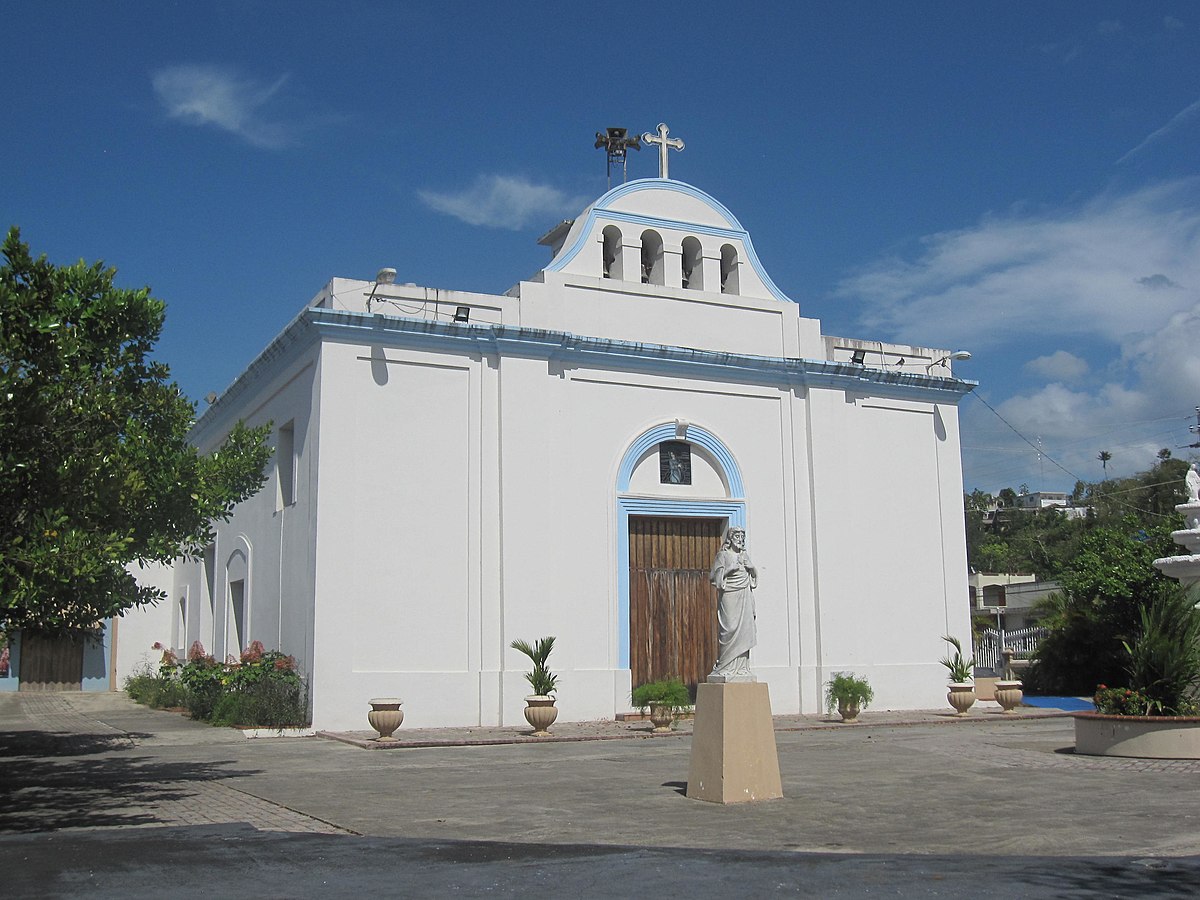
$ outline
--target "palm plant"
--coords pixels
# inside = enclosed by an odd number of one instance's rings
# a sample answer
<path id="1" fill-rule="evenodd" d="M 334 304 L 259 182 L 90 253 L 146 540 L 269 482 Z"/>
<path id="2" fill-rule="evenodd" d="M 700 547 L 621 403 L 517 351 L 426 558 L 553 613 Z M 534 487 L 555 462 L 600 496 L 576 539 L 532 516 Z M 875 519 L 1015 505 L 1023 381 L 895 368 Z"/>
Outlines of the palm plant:
<path id="1" fill-rule="evenodd" d="M 555 636 L 548 636 L 540 639 L 532 646 L 527 642 L 519 639 L 512 641 L 510 646 L 529 657 L 533 664 L 533 670 L 524 675 L 532 687 L 535 695 L 544 696 L 549 696 L 556 688 L 558 677 L 547 668 L 547 660 L 553 648 L 555 640 Z"/>
<path id="2" fill-rule="evenodd" d="M 973 671 L 976 661 L 973 655 L 968 661 L 964 659 L 961 645 L 958 639 L 951 635 L 943 635 L 942 639 L 951 645 L 956 653 L 943 659 L 939 662 L 947 668 L 951 682 L 956 683 L 965 683 L 973 680 Z"/>
<path id="3" fill-rule="evenodd" d="M 1107 478 L 1107 462 L 1112 459 L 1112 455 L 1108 450 L 1103 450 L 1098 453 L 1097 459 L 1102 462 L 1105 481 Z"/>
<path id="4" fill-rule="evenodd" d="M 1165 715 L 1189 714 L 1194 707 L 1194 694 L 1200 682 L 1200 611 L 1193 604 L 1194 598 L 1181 588 L 1165 592 L 1139 609 L 1141 631 L 1132 644 L 1122 642 L 1130 659 L 1127 667 L 1131 688 L 1143 694 L 1149 701 L 1153 712 Z"/>

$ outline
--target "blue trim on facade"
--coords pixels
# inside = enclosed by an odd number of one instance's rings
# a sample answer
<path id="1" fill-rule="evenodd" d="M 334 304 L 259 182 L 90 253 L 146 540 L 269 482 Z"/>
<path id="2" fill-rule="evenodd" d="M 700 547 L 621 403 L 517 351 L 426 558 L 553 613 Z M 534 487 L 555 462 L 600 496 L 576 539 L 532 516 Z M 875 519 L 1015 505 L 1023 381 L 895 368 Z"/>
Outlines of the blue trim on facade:
<path id="1" fill-rule="evenodd" d="M 684 498 L 617 497 L 618 605 L 618 668 L 630 668 L 629 605 L 629 519 L 631 515 L 715 518 L 724 518 L 730 524 L 746 527 L 746 510 L 742 476 L 736 460 L 722 441 L 703 427 L 689 423 L 685 439 L 703 448 L 711 454 L 722 468 L 722 477 L 730 493 L 730 500 L 696 500 Z M 659 424 L 644 432 L 629 445 L 618 468 L 616 487 L 618 494 L 628 492 L 633 471 L 639 459 L 651 448 L 663 441 L 676 439 L 675 422 Z"/>
<path id="2" fill-rule="evenodd" d="M 570 247 L 563 247 L 544 271 L 561 271 L 588 244 L 588 236 L 594 232 L 598 218 L 618 219 L 657 228 L 665 228 L 723 236 L 731 240 L 740 240 L 745 251 L 745 260 L 754 270 L 773 297 L 784 302 L 795 302 L 775 285 L 758 258 L 748 233 L 732 213 L 713 197 L 689 184 L 668 179 L 639 179 L 614 188 L 601 197 L 588 209 L 579 235 Z M 732 228 L 724 229 L 687 222 L 633 214 L 607 209 L 613 203 L 629 194 L 643 190 L 668 190 L 682 193 L 701 201 L 731 223 Z"/>
<path id="3" fill-rule="evenodd" d="M 721 466 L 730 497 L 740 499 L 745 495 L 740 469 L 732 455 L 721 441 L 705 429 L 697 425 L 689 423 L 685 440 L 702 447 L 714 456 Z M 618 471 L 617 491 L 623 493 L 629 491 L 630 479 L 638 460 L 651 448 L 664 441 L 675 440 L 675 426 L 673 422 L 654 427 L 637 438 L 630 446 L 622 460 Z"/>
<path id="4" fill-rule="evenodd" d="M 648 343 L 580 336 L 564 332 L 498 325 L 466 325 L 310 307 L 306 320 L 321 336 L 366 344 L 386 338 L 391 345 L 452 352 L 518 356 L 634 371 L 798 387 L 816 386 L 895 397 L 905 396 L 932 402 L 954 402 L 975 387 L 976 382 L 866 368 L 848 363 L 737 354 Z"/>
<path id="5" fill-rule="evenodd" d="M 744 500 L 711 501 L 661 498 L 629 498 L 617 497 L 618 602 L 618 669 L 630 668 L 629 581 L 629 519 L 631 515 L 718 518 L 725 518 L 729 524 L 746 528 L 746 506 Z"/>

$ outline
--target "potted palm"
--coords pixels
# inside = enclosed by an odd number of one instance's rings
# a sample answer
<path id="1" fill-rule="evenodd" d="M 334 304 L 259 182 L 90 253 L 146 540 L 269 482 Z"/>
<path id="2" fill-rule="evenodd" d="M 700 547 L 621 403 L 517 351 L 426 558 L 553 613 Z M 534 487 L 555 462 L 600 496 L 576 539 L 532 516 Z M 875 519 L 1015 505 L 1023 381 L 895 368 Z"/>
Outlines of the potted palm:
<path id="1" fill-rule="evenodd" d="M 512 641 L 511 647 L 527 656 L 533 664 L 533 669 L 524 675 L 535 693 L 526 697 L 525 717 L 533 730 L 533 736 L 545 736 L 549 734 L 549 728 L 557 718 L 557 711 L 553 694 L 556 688 L 558 677 L 547 668 L 547 661 L 555 642 L 555 636 L 549 636 L 539 639 L 533 646 L 521 639 Z"/>
<path id="2" fill-rule="evenodd" d="M 825 685 L 825 702 L 827 712 L 831 713 L 836 706 L 844 722 L 855 722 L 860 711 L 865 708 L 874 698 L 873 690 L 870 686 L 867 679 L 848 672 L 836 672 Z"/>
<path id="3" fill-rule="evenodd" d="M 943 635 L 942 639 L 954 649 L 954 655 L 942 658 L 939 662 L 947 668 L 950 679 L 948 701 L 959 716 L 965 716 L 976 700 L 973 679 L 975 660 L 973 656 L 968 660 L 964 659 L 962 648 L 958 639 L 950 635 Z"/>
<path id="4" fill-rule="evenodd" d="M 680 678 L 676 677 L 647 683 L 639 686 L 632 691 L 632 704 L 643 712 L 649 707 L 650 719 L 654 726 L 654 733 L 663 733 L 671 731 L 679 712 L 691 707 L 692 701 L 687 687 Z"/>

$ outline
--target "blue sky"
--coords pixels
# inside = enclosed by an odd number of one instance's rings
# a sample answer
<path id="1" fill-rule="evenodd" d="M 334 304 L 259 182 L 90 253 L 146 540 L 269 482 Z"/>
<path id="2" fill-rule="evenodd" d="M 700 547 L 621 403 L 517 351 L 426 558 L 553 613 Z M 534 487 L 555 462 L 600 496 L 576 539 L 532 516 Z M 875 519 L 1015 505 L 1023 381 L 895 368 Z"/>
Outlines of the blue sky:
<path id="1" fill-rule="evenodd" d="M 1185 457 L 1200 391 L 1200 11 L 1195 3 L 674 3 L 551 3 L 67 2 L 7 3 L 0 73 L 8 89 L 0 138 L 0 224 L 18 224 L 27 243 L 56 262 L 105 259 L 125 286 L 149 285 L 169 306 L 160 354 L 191 398 L 222 390 L 321 286 L 334 276 L 370 278 L 382 264 L 397 267 L 401 282 L 500 293 L 547 262 L 536 237 L 605 191 L 604 154 L 591 146 L 595 131 L 613 124 L 644 132 L 663 120 L 688 146 L 671 160 L 671 175 L 715 195 L 746 225 L 772 279 L 830 334 L 969 349 L 975 358 L 955 368 L 1004 419 L 970 396 L 962 404 L 965 488 L 1070 489 L 1076 478 L 1100 479 L 1099 450 L 1111 451 L 1110 475 L 1145 469 L 1161 446 Z M 653 152 L 630 155 L 630 177 L 657 175 Z"/>

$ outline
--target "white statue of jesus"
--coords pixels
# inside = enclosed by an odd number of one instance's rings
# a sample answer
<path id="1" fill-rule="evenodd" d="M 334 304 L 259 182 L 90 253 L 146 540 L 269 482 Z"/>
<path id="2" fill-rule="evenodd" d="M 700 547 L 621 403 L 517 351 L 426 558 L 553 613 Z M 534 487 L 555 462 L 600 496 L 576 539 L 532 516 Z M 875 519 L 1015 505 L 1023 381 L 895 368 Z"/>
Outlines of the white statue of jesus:
<path id="1" fill-rule="evenodd" d="M 717 659 L 708 681 L 755 681 L 750 668 L 749 658 L 750 650 L 757 645 L 755 610 L 753 591 L 757 585 L 757 571 L 746 550 L 746 533 L 744 528 L 732 526 L 726 530 L 721 550 L 717 554 L 710 573 L 710 581 L 719 591 L 718 610 L 719 642 Z"/>

